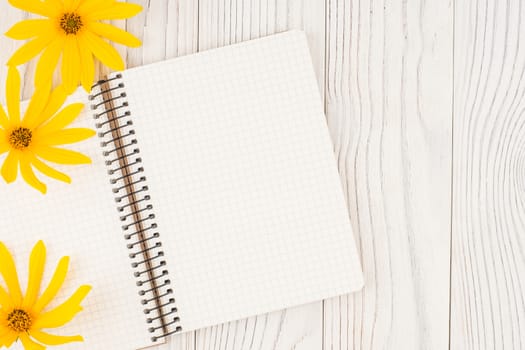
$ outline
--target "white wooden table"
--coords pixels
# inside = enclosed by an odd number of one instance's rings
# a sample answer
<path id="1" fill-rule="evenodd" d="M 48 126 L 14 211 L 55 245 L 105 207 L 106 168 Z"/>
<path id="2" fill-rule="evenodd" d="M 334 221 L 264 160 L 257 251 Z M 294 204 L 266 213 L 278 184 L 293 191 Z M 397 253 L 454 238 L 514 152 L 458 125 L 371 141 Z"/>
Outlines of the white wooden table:
<path id="1" fill-rule="evenodd" d="M 144 5 L 144 13 L 120 25 L 144 40 L 142 49 L 119 49 L 131 67 L 259 37 L 290 28 L 303 28 L 308 36 L 344 187 L 367 284 L 362 292 L 174 337 L 162 349 L 418 349 L 525 349 L 525 22 L 525 3 L 516 0 L 289 0 L 132 0 Z M 4 32 L 15 22 L 28 16 L 2 1 L 0 5 L 0 32 Z M 0 62 L 4 62 L 20 44 L 3 37 L 0 41 Z M 25 97 L 30 97 L 35 64 L 24 67 Z M 6 68 L 0 68 L 0 95 L 3 102 Z"/>

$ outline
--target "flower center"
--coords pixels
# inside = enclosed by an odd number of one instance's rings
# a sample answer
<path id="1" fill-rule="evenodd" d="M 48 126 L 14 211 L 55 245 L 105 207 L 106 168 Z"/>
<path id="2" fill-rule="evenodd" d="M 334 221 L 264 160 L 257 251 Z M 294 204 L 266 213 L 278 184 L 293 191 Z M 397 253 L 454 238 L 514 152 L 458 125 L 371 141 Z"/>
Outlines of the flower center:
<path id="1" fill-rule="evenodd" d="M 30 145 L 32 138 L 32 133 L 30 129 L 22 127 L 13 130 L 9 136 L 9 142 L 13 148 L 20 150 L 22 150 L 26 148 Z"/>
<path id="2" fill-rule="evenodd" d="M 81 17 L 78 14 L 74 13 L 64 13 L 60 19 L 60 26 L 64 32 L 68 35 L 73 34 L 77 34 L 80 29 L 81 29 L 83 25 Z"/>
<path id="3" fill-rule="evenodd" d="M 14 331 L 20 333 L 24 332 L 28 332 L 32 324 L 32 319 L 26 311 L 19 309 L 15 309 L 9 314 L 7 318 L 8 326 L 10 328 Z"/>

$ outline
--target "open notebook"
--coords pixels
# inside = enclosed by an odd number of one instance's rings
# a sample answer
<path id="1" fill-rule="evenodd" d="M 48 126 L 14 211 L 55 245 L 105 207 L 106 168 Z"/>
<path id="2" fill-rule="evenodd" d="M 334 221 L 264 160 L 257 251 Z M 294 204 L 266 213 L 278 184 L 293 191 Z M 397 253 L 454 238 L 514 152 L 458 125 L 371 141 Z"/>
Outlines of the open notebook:
<path id="1" fill-rule="evenodd" d="M 29 251 L 38 239 L 46 241 L 49 253 L 46 281 L 60 255 L 70 255 L 72 268 L 58 303 L 81 284 L 90 283 L 94 289 L 84 302 L 85 310 L 71 323 L 59 331 L 65 334 L 83 334 L 86 343 L 68 345 L 67 349 L 137 349 L 163 341 L 168 334 L 187 331 L 347 293 L 359 289 L 363 283 L 360 266 L 304 32 L 293 31 L 113 74 L 97 85 L 89 99 L 80 92 L 70 98 L 70 102 L 82 101 L 91 106 L 75 124 L 97 128 L 99 136 L 74 147 L 93 158 L 93 164 L 67 170 L 74 182 L 71 186 L 49 181 L 48 195 L 42 196 L 25 185 L 2 186 L 0 210 L 4 216 L 1 239 L 15 255 L 20 271 L 26 271 Z"/>

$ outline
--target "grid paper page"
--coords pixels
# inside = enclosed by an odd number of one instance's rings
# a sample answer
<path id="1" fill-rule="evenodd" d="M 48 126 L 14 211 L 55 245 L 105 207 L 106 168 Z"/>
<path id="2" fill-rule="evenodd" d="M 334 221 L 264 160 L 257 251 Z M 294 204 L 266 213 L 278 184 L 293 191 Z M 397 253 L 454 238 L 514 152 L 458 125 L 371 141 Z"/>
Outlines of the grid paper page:
<path id="1" fill-rule="evenodd" d="M 48 253 L 42 291 L 47 285 L 61 256 L 71 256 L 70 269 L 61 292 L 49 308 L 60 304 L 82 284 L 88 284 L 94 287 L 82 304 L 84 309 L 70 324 L 58 329 L 48 329 L 50 333 L 62 335 L 82 334 L 85 343 L 74 343 L 60 347 L 64 349 L 108 349 L 131 350 L 145 347 L 151 344 L 143 309 L 133 275 L 114 200 L 97 136 L 67 148 L 87 154 L 93 161 L 92 165 L 56 167 L 72 177 L 71 186 L 37 175 L 48 184 L 48 193 L 44 196 L 18 179 L 16 184 L 9 185 L 1 184 L 0 211 L 3 215 L 0 239 L 15 256 L 22 286 L 25 291 L 29 256 L 32 247 L 40 238 L 46 243 Z M 78 126 L 93 128 L 93 123 L 86 94 L 80 91 L 68 99 L 68 103 L 81 101 L 86 104 L 84 112 L 74 124 Z M 19 343 L 15 349 L 23 349 Z"/>
<path id="2" fill-rule="evenodd" d="M 317 86 L 304 33 L 294 31 L 122 72 L 123 79 L 147 178 L 183 330 L 187 331 L 347 293 L 361 288 L 363 283 L 361 270 Z"/>

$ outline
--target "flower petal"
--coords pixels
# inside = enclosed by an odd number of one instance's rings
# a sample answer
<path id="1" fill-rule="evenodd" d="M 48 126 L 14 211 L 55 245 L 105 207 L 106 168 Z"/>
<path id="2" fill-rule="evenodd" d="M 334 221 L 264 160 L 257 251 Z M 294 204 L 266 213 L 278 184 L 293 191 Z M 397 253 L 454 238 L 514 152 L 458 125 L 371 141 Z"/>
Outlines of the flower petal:
<path id="1" fill-rule="evenodd" d="M 30 256 L 28 286 L 27 284 L 26 294 L 23 300 L 22 307 L 23 309 L 27 309 L 31 308 L 34 304 L 37 298 L 38 292 L 39 294 L 45 264 L 46 256 L 46 247 L 42 241 L 38 241 L 34 247 Z"/>
<path id="2" fill-rule="evenodd" d="M 11 147 L 6 138 L 5 131 L 2 129 L 0 129 L 0 156 L 11 149 Z"/>
<path id="3" fill-rule="evenodd" d="M 6 152 L 10 149 L 10 146 L 6 143 L 2 143 L 4 144 L 0 144 L 0 155 L 4 154 Z"/>
<path id="4" fill-rule="evenodd" d="M 41 35 L 30 41 L 26 43 L 22 46 L 12 55 L 7 64 L 10 66 L 17 66 L 25 63 L 29 61 L 39 54 L 40 52 L 44 50 L 56 35 L 52 35 L 52 33 L 46 32 L 44 31 Z"/>
<path id="5" fill-rule="evenodd" d="M 9 295 L 1 285 L 0 288 L 0 309 L 10 309 L 14 306 L 10 296 Z M 0 328 L 0 334 L 1 332 L 1 326 Z M 1 333 L 0 335 L 1 337 Z"/>
<path id="6" fill-rule="evenodd" d="M 75 36 L 68 36 L 65 40 L 63 51 L 63 58 L 61 70 L 63 84 L 66 91 L 70 93 L 74 91 L 78 86 L 80 79 L 80 72 L 81 70 L 79 47 Z"/>
<path id="7" fill-rule="evenodd" d="M 47 17 L 54 17 L 58 15 L 57 9 L 53 7 L 47 5 L 47 1 L 31 0 L 9 0 L 9 3 L 13 6 L 19 9 L 29 12 L 41 15 Z"/>
<path id="8" fill-rule="evenodd" d="M 62 85 L 56 88 L 51 94 L 47 104 L 44 110 L 41 115 L 40 119 L 36 125 L 40 125 L 56 114 L 59 109 L 63 106 L 66 99 L 68 95 L 65 89 L 64 89 Z"/>
<path id="9" fill-rule="evenodd" d="M 18 339 L 18 333 L 11 330 L 9 330 L 7 334 L 0 338 L 0 344 L 1 344 L 7 348 L 10 348 L 13 343 Z"/>
<path id="10" fill-rule="evenodd" d="M 74 103 L 67 106 L 63 109 L 50 120 L 39 129 L 40 132 L 44 134 L 47 133 L 60 130 L 72 123 L 78 116 L 84 107 L 84 103 Z"/>
<path id="11" fill-rule="evenodd" d="M 5 324 L 1 324 L 0 322 L 0 348 L 1 348 L 3 344 L 2 343 L 1 338 L 5 337 L 9 332 L 10 330 L 11 329 L 7 328 Z M 7 314 L 0 312 L 0 317 L 7 319 Z"/>
<path id="12" fill-rule="evenodd" d="M 77 10 L 77 14 L 78 13 L 82 16 L 84 16 L 88 15 L 94 11 L 101 8 L 103 6 L 108 7 L 106 6 L 111 6 L 116 1 L 114 0 L 84 0 L 80 5 Z"/>
<path id="13" fill-rule="evenodd" d="M 72 165 L 87 164 L 91 164 L 91 159 L 88 157 L 78 152 L 70 150 L 47 146 L 40 146 L 38 149 L 37 156 L 51 162 L 59 164 L 68 164 Z"/>
<path id="14" fill-rule="evenodd" d="M 79 5 L 80 1 L 78 0 L 63 0 L 64 8 L 65 11 L 69 12 L 76 11 Z"/>
<path id="15" fill-rule="evenodd" d="M 87 14 L 90 20 L 101 20 L 122 19 L 126 19 L 134 16 L 142 11 L 142 6 L 131 3 L 115 2 L 109 6 L 105 6 L 98 9 L 93 9 L 91 13 Z"/>
<path id="16" fill-rule="evenodd" d="M 47 19 L 27 19 L 19 22 L 12 26 L 5 34 L 7 36 L 12 39 L 19 40 L 26 40 L 38 36 L 42 33 L 42 27 L 46 25 L 51 20 Z"/>
<path id="17" fill-rule="evenodd" d="M 43 194 L 47 193 L 47 188 L 45 184 L 40 181 L 36 176 L 31 166 L 30 159 L 28 155 L 22 154 L 20 161 L 20 170 L 22 177 L 26 182 L 28 184 Z"/>
<path id="18" fill-rule="evenodd" d="M 83 309 L 80 305 L 82 301 L 91 290 L 91 286 L 84 285 L 79 288 L 68 300 L 56 308 L 39 316 L 35 321 L 33 328 L 37 329 L 44 328 L 53 328 L 60 327 L 69 322 L 70 322 L 77 313 Z"/>
<path id="19" fill-rule="evenodd" d="M 39 120 L 42 112 L 46 106 L 49 99 L 50 91 L 50 86 L 45 87 L 41 87 L 36 89 L 32 97 L 22 122 L 22 126 L 26 127 L 32 130 L 36 127 Z"/>
<path id="20" fill-rule="evenodd" d="M 97 134 L 93 130 L 85 128 L 72 128 L 68 129 L 65 129 L 49 133 L 44 136 L 41 136 L 44 140 L 40 141 L 40 135 L 39 138 L 39 143 L 41 142 L 47 145 L 59 145 L 76 143 L 89 138 Z"/>
<path id="21" fill-rule="evenodd" d="M 64 12 L 64 5 L 62 0 L 46 0 L 46 6 L 52 7 L 52 10 L 55 14 L 56 15 L 52 17 L 55 17 Z"/>
<path id="22" fill-rule="evenodd" d="M 8 289 L 8 291 L 14 304 L 17 305 L 21 303 L 22 297 L 22 293 L 20 287 L 15 265 L 14 261 L 10 253 L 2 242 L 0 242 L 0 273 L 3 277 Z"/>
<path id="23" fill-rule="evenodd" d="M 98 59 L 107 66 L 115 70 L 124 70 L 125 66 L 124 62 L 115 48 L 110 45 L 99 37 L 93 34 L 88 31 L 83 33 L 83 41 Z"/>
<path id="24" fill-rule="evenodd" d="M 2 128 L 7 129 L 9 126 L 9 120 L 2 105 L 0 105 L 0 128 Z"/>
<path id="25" fill-rule="evenodd" d="M 61 287 L 66 277 L 68 269 L 69 263 L 69 257 L 66 256 L 61 258 L 56 268 L 53 276 L 47 288 L 42 294 L 32 309 L 35 314 L 39 314 L 49 303 L 56 295 Z"/>
<path id="26" fill-rule="evenodd" d="M 61 336 L 49 334 L 38 330 L 31 330 L 31 336 L 39 342 L 44 344 L 53 346 L 60 345 L 72 342 L 81 342 L 85 339 L 78 335 L 74 336 Z"/>
<path id="27" fill-rule="evenodd" d="M 36 156 L 33 156 L 33 158 L 31 161 L 33 165 L 38 171 L 47 176 L 66 183 L 70 184 L 71 182 L 71 178 L 65 174 L 57 170 L 52 168 L 43 162 L 39 160 Z"/>
<path id="28" fill-rule="evenodd" d="M 65 40 L 61 37 L 58 37 L 51 42 L 43 52 L 37 64 L 35 74 L 35 86 L 39 86 L 47 83 L 52 80 L 52 77 L 58 63 L 60 56 L 62 52 Z"/>
<path id="29" fill-rule="evenodd" d="M 100 22 L 89 22 L 89 29 L 93 32 L 98 35 L 106 38 L 112 41 L 131 47 L 138 47 L 142 44 L 140 40 L 133 35 L 124 30 L 123 30 L 112 25 Z"/>
<path id="30" fill-rule="evenodd" d="M 93 53 L 88 48 L 88 46 L 85 42 L 84 35 L 79 35 L 78 40 L 79 48 L 83 48 L 80 51 L 80 58 L 82 69 L 80 75 L 81 83 L 83 87 L 86 92 L 90 93 L 94 82 L 95 70 L 94 60 Z"/>
<path id="31" fill-rule="evenodd" d="M 21 83 L 20 75 L 18 71 L 15 67 L 9 67 L 7 79 L 6 84 L 6 93 L 7 107 L 11 125 L 20 123 L 20 87 Z"/>
<path id="32" fill-rule="evenodd" d="M 4 179 L 6 183 L 10 183 L 16 180 L 18 171 L 19 157 L 19 151 L 11 150 L 5 160 L 3 165 L 1 169 L 1 174 Z"/>
<path id="33" fill-rule="evenodd" d="M 29 338 L 28 334 L 24 333 L 20 333 L 20 339 L 23 345 L 25 350 L 44 350 L 46 349 L 44 346 L 37 343 L 36 343 Z"/>

